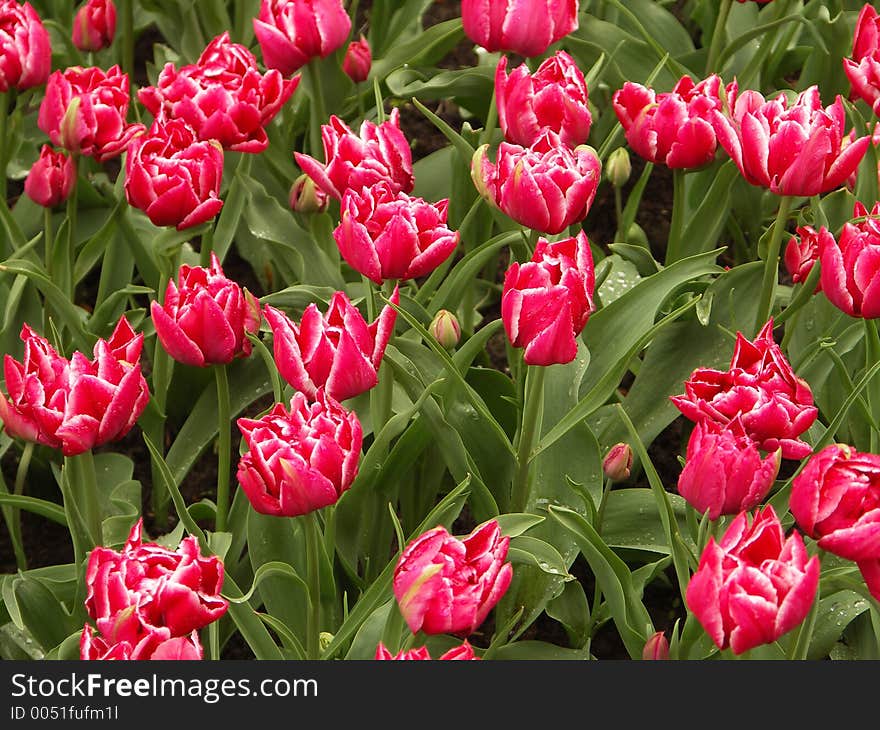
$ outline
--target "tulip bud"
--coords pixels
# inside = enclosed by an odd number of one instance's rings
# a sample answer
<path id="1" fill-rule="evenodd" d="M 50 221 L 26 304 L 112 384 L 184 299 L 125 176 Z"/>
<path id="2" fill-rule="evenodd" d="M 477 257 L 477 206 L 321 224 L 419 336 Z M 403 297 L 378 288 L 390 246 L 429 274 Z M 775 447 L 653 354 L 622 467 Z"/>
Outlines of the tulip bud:
<path id="1" fill-rule="evenodd" d="M 669 644 L 663 631 L 658 631 L 651 636 L 647 641 L 643 650 L 642 660 L 669 660 Z"/>
<path id="2" fill-rule="evenodd" d="M 611 153 L 606 164 L 606 176 L 613 186 L 617 188 L 622 188 L 630 178 L 632 167 L 629 152 L 623 147 L 619 147 Z"/>
<path id="3" fill-rule="evenodd" d="M 633 461 L 633 453 L 631 447 L 626 443 L 621 442 L 613 446 L 608 452 L 603 462 L 603 471 L 608 478 L 613 481 L 620 481 L 629 478 Z"/>
<path id="4" fill-rule="evenodd" d="M 291 185 L 289 196 L 289 205 L 293 211 L 305 214 L 325 212 L 329 204 L 329 196 L 316 185 L 312 178 L 305 174 L 301 174 Z"/>
<path id="5" fill-rule="evenodd" d="M 320 632 L 319 637 L 319 645 L 322 652 L 328 648 L 331 644 L 334 638 L 334 634 L 327 632 Z"/>
<path id="6" fill-rule="evenodd" d="M 78 116 L 79 109 L 82 100 L 80 96 L 73 97 L 67 106 L 60 123 L 59 136 L 60 145 L 66 149 L 74 151 L 78 149 L 77 138 Z"/>
<path id="7" fill-rule="evenodd" d="M 24 186 L 25 193 L 38 204 L 50 208 L 59 205 L 67 200 L 71 192 L 76 179 L 76 167 L 73 159 L 61 151 L 55 151 L 48 145 L 43 145 L 39 158 L 32 167 L 25 181 Z"/>
<path id="8" fill-rule="evenodd" d="M 454 314 L 444 309 L 440 309 L 437 313 L 431 323 L 429 330 L 432 335 L 443 348 L 448 349 L 452 349 L 458 344 L 461 334 L 460 324 Z"/>
<path id="9" fill-rule="evenodd" d="M 116 26 L 116 8 L 113 0 L 89 0 L 77 11 L 72 30 L 72 40 L 75 47 L 81 51 L 98 51 L 111 45 L 115 34 Z"/>
<path id="10" fill-rule="evenodd" d="M 361 35 L 360 40 L 351 42 L 348 47 L 343 61 L 342 68 L 345 73 L 351 78 L 354 83 L 358 83 L 367 80 L 370 71 L 372 59 L 370 46 L 365 37 Z"/>

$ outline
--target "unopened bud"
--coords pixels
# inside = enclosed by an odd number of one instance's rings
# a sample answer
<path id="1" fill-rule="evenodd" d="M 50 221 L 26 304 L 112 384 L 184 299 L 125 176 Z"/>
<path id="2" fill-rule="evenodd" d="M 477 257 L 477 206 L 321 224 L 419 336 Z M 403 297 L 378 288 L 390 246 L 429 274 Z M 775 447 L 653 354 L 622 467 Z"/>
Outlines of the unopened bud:
<path id="1" fill-rule="evenodd" d="M 606 176 L 613 186 L 619 188 L 623 187 L 630 178 L 632 167 L 629 153 L 625 147 L 619 147 L 612 152 L 606 163 Z"/>
<path id="2" fill-rule="evenodd" d="M 369 43 L 362 34 L 358 41 L 352 41 L 348 47 L 343 61 L 342 68 L 345 73 L 351 78 L 353 82 L 358 83 L 367 79 L 370 71 L 372 58 Z"/>
<path id="3" fill-rule="evenodd" d="M 322 652 L 326 650 L 331 644 L 334 638 L 334 634 L 327 632 L 320 632 L 319 637 L 319 647 Z"/>
<path id="4" fill-rule="evenodd" d="M 644 647 L 642 655 L 643 660 L 669 660 L 669 644 L 663 631 L 658 631 L 651 636 L 647 641 Z"/>
<path id="5" fill-rule="evenodd" d="M 633 461 L 633 455 L 631 447 L 625 443 L 618 443 L 609 450 L 603 462 L 603 469 L 606 476 L 613 481 L 621 481 L 629 477 Z"/>
<path id="6" fill-rule="evenodd" d="M 303 173 L 294 181 L 291 187 L 289 197 L 289 204 L 292 210 L 299 213 L 319 213 L 325 211 L 329 204 L 329 196 L 316 186 L 312 178 Z"/>
<path id="7" fill-rule="evenodd" d="M 429 331 L 439 344 L 446 349 L 452 349 L 457 345 L 460 339 L 461 333 L 460 325 L 455 315 L 445 309 L 441 309 L 437 313 L 431 323 Z"/>

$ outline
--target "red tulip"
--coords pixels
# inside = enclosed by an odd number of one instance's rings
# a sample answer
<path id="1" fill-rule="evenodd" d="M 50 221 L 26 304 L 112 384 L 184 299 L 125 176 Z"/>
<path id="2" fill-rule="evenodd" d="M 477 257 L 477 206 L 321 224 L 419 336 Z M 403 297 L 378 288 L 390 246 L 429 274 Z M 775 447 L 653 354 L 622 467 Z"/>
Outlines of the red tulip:
<path id="1" fill-rule="evenodd" d="M 523 264 L 514 262 L 505 274 L 501 306 L 501 313 L 507 335 L 513 347 L 524 347 L 524 361 L 530 365 L 548 365 L 573 361 L 577 353 L 577 337 L 585 326 L 593 309 L 594 268 L 590 246 L 585 233 L 581 231 L 577 236 L 551 243 L 539 237 L 532 260 Z"/>
<path id="2" fill-rule="evenodd" d="M 311 403 L 302 392 L 295 394 L 291 402 L 289 413 L 280 402 L 266 415 L 257 420 L 241 418 L 236 421 L 250 450 L 241 457 L 238 468 L 238 480 L 255 510 L 260 513 L 281 516 L 299 516 L 336 503 L 342 493 L 349 488 L 357 473 L 362 443 L 362 429 L 356 414 L 345 409 L 321 389 Z"/>
<path id="3" fill-rule="evenodd" d="M 767 102 L 757 91 L 747 91 L 739 95 L 731 85 L 728 89 L 729 117 L 717 110 L 713 110 L 713 125 L 719 141 L 750 184 L 769 188 L 774 194 L 792 196 L 812 196 L 827 192 L 844 184 L 858 166 L 871 140 L 867 135 L 845 145 L 845 114 L 842 97 L 838 96 L 833 104 L 823 108 L 817 85 L 800 93 L 790 107 L 784 93 Z"/>
<path id="4" fill-rule="evenodd" d="M 694 614 L 719 649 L 730 648 L 734 654 L 740 654 L 754 647 L 775 641 L 802 622 L 809 612 L 817 593 L 820 566 L 818 556 L 808 558 L 803 540 L 797 531 L 786 539 L 781 525 L 772 507 L 768 505 L 755 516 L 750 526 L 745 511 L 734 519 L 718 543 L 711 536 L 701 556 L 698 569 L 691 578 L 685 596 L 688 609 Z"/>
<path id="5" fill-rule="evenodd" d="M 824 227 L 819 233 L 819 254 L 821 263 L 820 282 L 824 294 L 834 305 L 850 316 L 871 319 L 880 317 L 880 279 L 877 275 L 880 270 L 880 203 L 875 203 L 870 215 L 860 202 L 856 202 L 854 208 L 854 218 L 865 218 L 861 222 L 845 222 L 838 241 Z"/>
<path id="6" fill-rule="evenodd" d="M 675 169 L 691 169 L 705 166 L 713 160 L 717 147 L 716 135 L 712 125 L 712 110 L 721 110 L 721 78 L 715 74 L 696 84 L 689 76 L 682 77 L 670 93 L 658 93 L 640 84 L 627 82 L 613 95 L 613 107 L 625 133 L 628 144 L 639 155 L 649 161 Z"/>
<path id="7" fill-rule="evenodd" d="M 252 345 L 246 334 L 258 333 L 261 320 L 259 304 L 250 292 L 225 276 L 216 254 L 212 252 L 210 268 L 186 265 L 180 266 L 176 285 L 172 279 L 168 284 L 163 305 L 156 301 L 151 302 L 151 312 L 158 339 L 169 355 L 177 361 L 190 366 L 201 367 L 216 364 L 227 364 L 237 357 L 246 357 L 251 353 Z"/>
<path id="8" fill-rule="evenodd" d="M 371 49 L 367 40 L 362 34 L 359 40 L 351 42 L 348 47 L 342 65 L 343 71 L 351 78 L 354 83 L 358 83 L 364 81 L 368 78 L 371 67 L 372 59 Z"/>
<path id="9" fill-rule="evenodd" d="M 44 207 L 51 208 L 59 205 L 67 200 L 76 181 L 76 166 L 72 158 L 59 150 L 54 150 L 48 145 L 43 145 L 38 159 L 31 168 L 24 184 L 24 191 L 33 201 Z"/>
<path id="10" fill-rule="evenodd" d="M 124 152 L 131 141 L 146 129 L 143 124 L 127 124 L 126 119 L 129 102 L 129 77 L 115 64 L 106 72 L 96 67 L 84 68 L 76 66 L 53 72 L 49 77 L 44 98 L 40 106 L 37 120 L 39 128 L 49 136 L 54 145 L 64 148 L 73 154 L 93 157 L 100 163 Z"/>
<path id="11" fill-rule="evenodd" d="M 620 442 L 611 447 L 603 460 L 603 471 L 606 477 L 613 481 L 622 481 L 630 477 L 633 461 L 633 452 L 631 447 L 626 443 Z"/>
<path id="12" fill-rule="evenodd" d="M 253 19 L 254 31 L 263 56 L 264 63 L 269 68 L 278 70 L 287 77 L 314 58 L 325 58 L 343 45 L 348 38 L 351 28 L 351 20 L 341 0 L 262 0 L 258 18 Z"/>
<path id="13" fill-rule="evenodd" d="M 223 205 L 219 195 L 223 170 L 223 150 L 216 141 L 199 141 L 194 130 L 181 120 L 174 119 L 163 122 L 155 121 L 148 134 L 139 138 L 132 144 L 126 159 L 124 188 L 129 205 L 144 211 L 155 226 L 173 226 L 181 230 L 207 222 L 218 214 Z"/>
<path id="14" fill-rule="evenodd" d="M 508 57 L 502 56 L 497 66 L 495 76 L 495 91 L 499 123 L 507 141 L 528 147 L 536 141 L 544 129 L 549 129 L 558 134 L 563 144 L 574 147 L 588 140 L 592 119 L 588 104 L 588 92 L 583 74 L 573 59 L 563 51 L 558 51 L 554 56 L 543 61 L 535 73 L 531 74 L 526 64 L 522 64 L 506 75 Z"/>
<path id="15" fill-rule="evenodd" d="M 796 375 L 772 336 L 773 320 L 769 320 L 751 343 L 739 332 L 730 368 L 726 371 L 704 368 L 696 369 L 685 383 L 685 395 L 670 398 L 682 413 L 693 421 L 714 420 L 724 425 L 739 415 L 746 433 L 762 451 L 773 452 L 781 447 L 783 459 L 800 459 L 811 452 L 810 445 L 798 439 L 814 422 L 818 414 L 809 385 Z"/>
<path id="16" fill-rule="evenodd" d="M 196 631 L 186 637 L 170 637 L 170 632 L 163 628 L 146 628 L 141 632 L 119 642 L 110 642 L 103 637 L 87 624 L 83 628 L 80 638 L 80 660 L 202 660 L 203 650 Z"/>
<path id="17" fill-rule="evenodd" d="M 402 650 L 393 656 L 388 649 L 380 642 L 377 647 L 375 658 L 377 660 L 432 660 L 427 647 L 420 647 L 406 651 Z M 447 651 L 438 658 L 440 660 L 481 660 L 474 653 L 473 648 L 466 639 L 462 644 Z"/>
<path id="18" fill-rule="evenodd" d="M 496 164 L 490 161 L 487 154 L 488 144 L 476 149 L 471 166 L 471 174 L 478 191 L 513 220 L 529 228 L 548 234 L 558 234 L 570 225 L 581 222 L 586 216 L 593 201 L 600 180 L 601 164 L 594 150 L 587 146 L 580 146 L 572 150 L 563 144 L 556 133 L 546 129 L 536 142 L 528 148 L 503 142 L 499 145 Z"/>
<path id="19" fill-rule="evenodd" d="M 527 57 L 541 56 L 550 45 L 578 28 L 578 0 L 462 0 L 461 7 L 462 18 L 465 34 L 475 43 L 490 51 L 508 51 Z"/>
<path id="20" fill-rule="evenodd" d="M 339 117 L 331 116 L 329 125 L 322 125 L 322 138 L 325 161 L 323 165 L 313 158 L 298 152 L 294 153 L 296 162 L 304 172 L 312 178 L 317 186 L 328 195 L 340 200 L 347 189 L 359 191 L 382 181 L 389 183 L 396 192 L 411 192 L 414 185 L 411 151 L 408 143 L 400 129 L 399 110 L 395 107 L 386 121 L 379 125 L 364 119 L 357 136 Z"/>
<path id="21" fill-rule="evenodd" d="M 786 268 L 791 276 L 793 283 L 800 283 L 806 280 L 819 257 L 821 238 L 830 235 L 823 227 L 818 233 L 812 226 L 799 226 L 796 230 L 796 235 L 789 240 L 784 253 L 784 261 Z M 817 292 L 821 290 L 821 282 L 818 282 L 814 291 Z"/>
<path id="22" fill-rule="evenodd" d="M 444 527 L 439 526 L 424 533 L 406 546 L 396 565 L 393 578 L 393 590 L 402 614 L 412 632 L 422 631 L 428 634 L 449 633 L 466 636 L 476 631 L 508 588 L 512 577 L 512 565 L 504 562 L 508 552 L 509 537 L 502 537 L 498 521 L 491 520 L 479 526 L 462 540 L 450 535 Z"/>
<path id="23" fill-rule="evenodd" d="M 225 149 L 242 152 L 259 153 L 269 146 L 265 127 L 276 115 L 298 86 L 299 76 L 286 81 L 276 69 L 261 75 L 254 55 L 244 46 L 230 41 L 228 31 L 213 39 L 196 62 L 177 69 L 168 62 L 159 75 L 156 85 L 138 90 L 138 98 L 154 116 L 163 120 L 181 118 L 194 129 L 199 139 L 206 141 L 214 139 Z"/>
<path id="24" fill-rule="evenodd" d="M 79 8 L 74 19 L 72 33 L 72 40 L 75 47 L 81 51 L 97 51 L 110 46 L 114 38 L 116 27 L 116 8 L 113 0 L 87 0 L 87 2 Z"/>
<path id="25" fill-rule="evenodd" d="M 338 290 L 332 297 L 327 312 L 322 316 L 315 304 L 310 304 L 305 310 L 299 323 L 292 321 L 284 313 L 270 305 L 265 305 L 265 315 L 273 334 L 274 358 L 279 371 L 287 382 L 310 398 L 314 398 L 320 388 L 324 388 L 329 396 L 341 402 L 369 390 L 378 383 L 378 371 L 388 342 L 392 334 L 397 314 L 391 306 L 385 306 L 375 321 L 368 325 L 361 314 L 344 293 Z M 399 293 L 397 287 L 389 300 L 395 304 L 399 303 Z"/>
<path id="26" fill-rule="evenodd" d="M 15 0 L 1 0 L 0 5 L 0 93 L 7 93 L 10 89 L 22 91 L 46 83 L 51 69 L 51 47 L 49 35 L 37 13 L 28 2 L 20 3 Z"/>
<path id="27" fill-rule="evenodd" d="M 851 98 L 862 98 L 873 110 L 876 115 L 880 116 L 880 16 L 871 3 L 865 3 L 857 20 L 853 41 L 852 58 L 843 58 L 843 67 L 851 85 Z"/>
<path id="28" fill-rule="evenodd" d="M 669 643 L 663 631 L 657 631 L 648 639 L 643 650 L 642 660 L 658 660 L 663 661 L 669 659 Z"/>
<path id="29" fill-rule="evenodd" d="M 9 399 L 0 394 L 0 417 L 9 435 L 63 450 L 64 456 L 72 456 L 121 438 L 134 426 L 147 404 L 149 392 L 138 361 L 143 343 L 143 334 L 135 334 L 127 320 L 122 316 L 109 340 L 99 339 L 93 349 L 94 359 L 90 360 L 80 352 L 75 352 L 70 361 L 59 355 L 46 339 L 38 335 L 26 324 L 22 327 L 21 338 L 24 342 L 24 357 L 21 363 L 5 355 L 5 382 Z"/>
<path id="30" fill-rule="evenodd" d="M 451 255 L 459 242 L 459 233 L 446 227 L 448 199 L 433 204 L 394 190 L 389 184 L 383 181 L 361 191 L 350 189 L 344 195 L 341 206 L 341 222 L 333 233 L 342 256 L 350 266 L 380 286 L 387 279 L 412 279 L 421 277 L 431 272 Z"/>
<path id="31" fill-rule="evenodd" d="M 722 515 L 733 515 L 754 509 L 767 496 L 780 467 L 781 450 L 777 449 L 762 460 L 757 445 L 746 436 L 740 417 L 736 417 L 726 424 L 710 420 L 702 420 L 697 423 L 689 439 L 685 466 L 678 479 L 678 493 L 701 514 L 708 512 L 709 519 L 715 520 Z"/>

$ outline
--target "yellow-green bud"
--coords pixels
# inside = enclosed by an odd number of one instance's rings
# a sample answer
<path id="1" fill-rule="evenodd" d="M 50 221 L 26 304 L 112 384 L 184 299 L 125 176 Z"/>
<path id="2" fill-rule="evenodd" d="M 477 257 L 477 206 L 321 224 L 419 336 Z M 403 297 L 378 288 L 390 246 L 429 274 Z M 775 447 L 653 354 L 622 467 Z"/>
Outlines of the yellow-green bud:
<path id="1" fill-rule="evenodd" d="M 436 314 L 430 325 L 429 331 L 439 344 L 446 349 L 452 349 L 457 345 L 460 339 L 461 333 L 460 325 L 455 315 L 445 309 L 441 309 Z"/>
<path id="2" fill-rule="evenodd" d="M 632 169 L 630 155 L 625 147 L 619 147 L 612 152 L 606 163 L 606 176 L 613 186 L 619 188 L 623 187 L 629 179 Z"/>

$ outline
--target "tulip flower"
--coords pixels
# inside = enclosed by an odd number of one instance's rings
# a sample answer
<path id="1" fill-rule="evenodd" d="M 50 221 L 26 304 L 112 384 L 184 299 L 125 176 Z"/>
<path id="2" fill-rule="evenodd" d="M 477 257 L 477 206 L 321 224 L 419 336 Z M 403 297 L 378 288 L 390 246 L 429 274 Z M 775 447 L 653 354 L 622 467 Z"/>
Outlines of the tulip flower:
<path id="1" fill-rule="evenodd" d="M 371 49 L 367 40 L 362 34 L 359 40 L 351 42 L 348 47 L 342 63 L 342 69 L 351 79 L 355 84 L 364 81 L 368 78 L 371 67 L 372 59 Z"/>
<path id="2" fill-rule="evenodd" d="M 159 341 L 172 358 L 184 364 L 197 367 L 230 363 L 234 358 L 250 356 L 252 345 L 246 334 L 257 334 L 261 320 L 259 303 L 250 292 L 225 276 L 216 254 L 212 251 L 210 267 L 206 268 L 184 264 L 179 269 L 177 283 L 169 280 L 163 304 L 156 301 L 151 302 L 151 314 Z"/>
<path id="3" fill-rule="evenodd" d="M 282 75 L 289 76 L 314 58 L 325 58 L 343 45 L 348 39 L 351 28 L 351 20 L 343 5 L 342 0 L 262 0 L 258 17 L 253 20 L 254 30 L 266 67 L 280 71 Z"/>
<path id="4" fill-rule="evenodd" d="M 698 570 L 693 574 L 686 590 L 686 604 L 719 649 L 730 648 L 734 654 L 740 654 L 754 647 L 775 641 L 802 622 L 809 612 L 817 593 L 820 567 L 818 556 L 808 558 L 802 537 L 796 532 L 786 539 L 781 524 L 772 507 L 768 505 L 755 515 L 750 525 L 747 513 L 743 512 L 734 519 L 718 543 L 711 536 L 700 558 Z"/>
<path id="5" fill-rule="evenodd" d="M 663 164 L 672 169 L 693 169 L 702 167 L 713 161 L 717 147 L 716 134 L 712 125 L 712 112 L 721 109 L 721 78 L 714 74 L 696 84 L 689 76 L 683 76 L 669 93 L 656 93 L 653 89 L 628 81 L 612 95 L 613 108 L 623 128 L 629 146 L 643 158 L 656 164 Z"/>
<path id="6" fill-rule="evenodd" d="M 510 539 L 502 536 L 498 521 L 491 520 L 474 529 L 470 534 L 461 540 L 453 536 L 441 525 L 427 531 L 408 544 L 403 551 L 394 570 L 393 591 L 403 616 L 412 632 L 422 631 L 428 634 L 448 633 L 466 636 L 476 631 L 509 587 L 513 571 L 510 563 L 505 563 Z"/>
<path id="7" fill-rule="evenodd" d="M 420 647 L 406 651 L 402 650 L 393 656 L 388 649 L 380 642 L 377 647 L 375 658 L 377 660 L 393 660 L 397 661 L 406 660 L 432 660 L 427 647 Z M 473 648 L 466 639 L 462 644 L 449 650 L 440 656 L 437 660 L 481 660 L 474 653 Z"/>
<path id="8" fill-rule="evenodd" d="M 1 0 L 0 5 L 0 93 L 16 90 L 21 91 L 43 84 L 47 81 L 51 68 L 51 47 L 49 35 L 37 13 L 28 2 L 21 3 L 16 0 Z"/>
<path id="9" fill-rule="evenodd" d="M 577 236 L 551 243 L 542 237 L 538 239 L 534 255 L 530 261 L 523 264 L 514 261 L 505 274 L 501 305 L 501 314 L 507 335 L 513 347 L 524 347 L 524 361 L 530 365 L 546 365 L 571 362 L 577 354 L 577 337 L 582 331 L 595 307 L 593 302 L 594 272 L 591 250 L 585 233 L 581 231 Z"/>
<path id="10" fill-rule="evenodd" d="M 280 516 L 295 516 L 304 515 L 337 502 L 342 493 L 348 489 L 357 474 L 362 442 L 362 429 L 357 414 L 344 408 L 321 388 L 310 402 L 303 393 L 294 394 L 288 411 L 278 402 L 268 414 L 257 420 L 241 418 L 236 421 L 248 446 L 238 465 L 238 480 L 254 509 L 259 513 Z"/>
<path id="11" fill-rule="evenodd" d="M 385 350 L 394 328 L 397 312 L 390 306 L 385 306 L 375 321 L 368 325 L 361 314 L 344 293 L 338 290 L 332 297 L 326 313 L 322 316 L 315 304 L 310 304 L 305 310 L 299 323 L 292 321 L 284 313 L 270 305 L 265 306 L 264 312 L 273 334 L 274 358 L 279 371 L 287 382 L 310 398 L 314 398 L 319 388 L 324 388 L 333 399 L 343 401 L 369 390 L 378 383 L 378 372 Z M 389 301 L 399 303 L 399 292 L 396 287 Z"/>
<path id="12" fill-rule="evenodd" d="M 21 334 L 24 345 L 23 361 L 19 362 L 7 354 L 4 359 L 5 383 L 9 398 L 0 394 L 0 419 L 9 435 L 62 450 L 64 456 L 72 456 L 121 438 L 134 426 L 147 404 L 149 392 L 138 361 L 143 343 L 143 334 L 135 334 L 127 320 L 122 316 L 109 340 L 99 339 L 94 347 L 92 361 L 77 350 L 69 361 L 57 353 L 47 341 L 24 323 Z"/>
<path id="13" fill-rule="evenodd" d="M 344 194 L 341 206 L 341 221 L 333 234 L 342 256 L 350 266 L 380 286 L 386 279 L 413 279 L 427 275 L 450 256 L 459 242 L 459 233 L 446 227 L 448 199 L 433 204 L 394 190 L 392 186 L 384 181 L 359 191 L 351 189 Z"/>
<path id="14" fill-rule="evenodd" d="M 545 130 L 534 144 L 527 148 L 505 142 L 500 144 L 495 165 L 490 161 L 487 153 L 488 145 L 483 145 L 476 150 L 471 163 L 471 175 L 477 189 L 484 197 L 515 221 L 526 227 L 548 234 L 556 234 L 585 218 L 594 199 L 600 178 L 601 164 L 594 150 L 584 144 L 572 150 L 563 145 L 557 133 Z"/>
<path id="15" fill-rule="evenodd" d="M 663 631 L 657 631 L 648 639 L 643 650 L 642 660 L 658 660 L 663 661 L 669 659 L 669 643 Z"/>
<path id="16" fill-rule="evenodd" d="M 851 98 L 862 98 L 873 110 L 875 115 L 880 116 L 880 16 L 871 3 L 866 3 L 861 10 L 856 23 L 852 51 L 852 58 L 843 58 L 844 70 L 851 84 Z"/>
<path id="17" fill-rule="evenodd" d="M 811 452 L 811 446 L 797 438 L 812 425 L 818 415 L 809 385 L 796 375 L 772 336 L 773 323 L 769 320 L 754 341 L 749 341 L 739 332 L 730 366 L 727 371 L 698 367 L 685 383 L 685 394 L 670 398 L 681 412 L 692 421 L 714 420 L 724 425 L 739 415 L 745 432 L 761 450 L 772 453 L 781 447 L 783 459 L 801 459 Z"/>
<path id="18" fill-rule="evenodd" d="M 831 303 L 850 316 L 871 319 L 880 317 L 880 289 L 876 282 L 880 281 L 876 275 L 880 266 L 880 203 L 875 203 L 869 217 L 866 207 L 857 201 L 854 206 L 854 218 L 865 218 L 859 222 L 848 222 L 844 224 L 838 240 L 824 228 L 819 233 L 819 255 L 821 264 L 820 281 L 822 290 Z"/>
<path id="19" fill-rule="evenodd" d="M 757 447 L 746 434 L 739 415 L 726 424 L 706 419 L 697 423 L 688 442 L 685 466 L 678 479 L 678 493 L 701 514 L 708 512 L 709 519 L 715 520 L 722 515 L 733 515 L 753 509 L 767 496 L 780 468 L 781 448 L 762 459 Z"/>
<path id="20" fill-rule="evenodd" d="M 789 106 L 784 93 L 767 102 L 756 90 L 740 94 L 728 86 L 729 116 L 715 109 L 712 113 L 713 124 L 718 140 L 750 184 L 768 188 L 775 194 L 785 196 L 812 196 L 824 193 L 843 185 L 858 166 L 870 142 L 870 136 L 866 135 L 849 144 L 844 144 L 845 111 L 842 98 L 838 95 L 834 103 L 823 109 L 818 86 L 812 86 L 799 94 L 795 102 Z"/>
<path id="21" fill-rule="evenodd" d="M 495 90 L 499 124 L 508 142 L 528 147 L 536 141 L 544 129 L 549 129 L 558 134 L 563 144 L 573 148 L 587 141 L 593 120 L 588 105 L 588 92 L 583 74 L 571 56 L 559 50 L 554 56 L 543 61 L 533 75 L 523 63 L 507 75 L 507 56 L 502 56 L 496 68 L 495 77 Z"/>
<path id="22" fill-rule="evenodd" d="M 323 165 L 313 158 L 300 152 L 294 152 L 296 162 L 324 193 L 340 201 L 348 188 L 358 191 L 384 180 L 389 183 L 395 192 L 411 193 L 414 185 L 411 151 L 406 139 L 400 129 L 399 111 L 396 107 L 391 112 L 388 120 L 378 125 L 368 120 L 363 120 L 358 136 L 340 119 L 334 115 L 330 117 L 330 123 L 321 127 L 325 161 Z"/>
<path id="23" fill-rule="evenodd" d="M 76 180 L 76 166 L 72 158 L 59 150 L 54 150 L 48 145 L 43 145 L 38 160 L 34 163 L 25 180 L 24 191 L 33 201 L 44 207 L 51 208 L 59 205 L 67 200 L 72 190 Z"/>
<path id="24" fill-rule="evenodd" d="M 271 69 L 264 75 L 259 71 L 255 57 L 245 46 L 230 41 L 227 31 L 212 40 L 195 63 L 176 69 L 173 63 L 167 63 L 160 73 L 156 85 L 138 90 L 138 98 L 153 116 L 162 120 L 181 118 L 194 129 L 198 138 L 204 141 L 215 139 L 224 149 L 241 152 L 260 153 L 269 146 L 265 127 L 277 114 L 298 86 L 299 76 L 286 81 L 278 70 Z"/>
<path id="25" fill-rule="evenodd" d="M 824 227 L 818 232 L 811 226 L 799 226 L 796 230 L 796 236 L 791 237 L 786 247 L 783 259 L 786 267 L 794 283 L 804 282 L 809 275 L 815 263 L 819 258 L 820 242 L 824 236 L 831 236 Z M 816 285 L 815 292 L 821 291 L 821 282 Z"/>
<path id="26" fill-rule="evenodd" d="M 223 170 L 223 150 L 216 141 L 199 141 L 194 130 L 181 120 L 174 119 L 164 122 L 154 122 L 148 134 L 139 138 L 132 144 L 126 159 L 124 188 L 129 204 L 145 212 L 155 226 L 173 226 L 181 230 L 207 222 L 218 214 L 223 205 L 219 195 Z"/>
<path id="27" fill-rule="evenodd" d="M 111 45 L 115 34 L 117 15 L 116 8 L 113 0 L 87 0 L 87 2 L 79 8 L 74 19 L 72 31 L 72 40 L 75 47 L 81 51 L 98 51 Z"/>
<path id="28" fill-rule="evenodd" d="M 110 642 L 96 632 L 87 623 L 83 629 L 80 639 L 80 660 L 202 660 L 203 650 L 196 631 L 185 637 L 172 637 L 167 629 L 150 627 L 123 640 Z"/>
<path id="29" fill-rule="evenodd" d="M 465 33 L 472 41 L 489 51 L 508 51 L 527 57 L 540 56 L 553 44 L 578 28 L 578 0 L 462 0 L 461 7 L 462 20 Z"/>
<path id="30" fill-rule="evenodd" d="M 127 124 L 126 119 L 129 102 L 129 77 L 115 65 L 106 71 L 96 67 L 72 67 L 54 72 L 49 76 L 44 97 L 39 108 L 37 123 L 40 129 L 47 134 L 54 144 L 64 148 L 72 154 L 89 156 L 100 162 L 116 157 L 125 151 L 134 138 L 145 131 L 143 124 Z"/>

